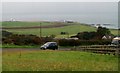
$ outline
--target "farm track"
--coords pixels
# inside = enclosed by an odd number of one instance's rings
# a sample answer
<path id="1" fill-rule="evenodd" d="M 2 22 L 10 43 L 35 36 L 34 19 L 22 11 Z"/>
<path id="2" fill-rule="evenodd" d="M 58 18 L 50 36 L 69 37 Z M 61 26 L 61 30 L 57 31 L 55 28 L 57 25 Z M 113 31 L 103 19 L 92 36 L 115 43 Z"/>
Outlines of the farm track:
<path id="1" fill-rule="evenodd" d="M 41 26 L 37 26 L 25 27 L 2 27 L 2 29 L 30 29 L 43 28 L 57 28 L 66 26 L 70 26 L 69 25 L 63 24 L 56 25 L 55 23 L 55 25 L 51 25 L 43 26 L 39 27 Z M 1 28 L 0 27 L 0 29 L 1 29 Z"/>
<path id="2" fill-rule="evenodd" d="M 12 51 L 10 52 L 14 51 L 18 51 L 21 50 L 25 51 L 29 50 L 27 51 L 37 51 L 42 49 L 36 48 L 3 48 L 2 51 Z M 59 48 L 59 50 L 63 50 L 66 51 L 71 49 L 69 48 Z M 48 48 L 47 50 L 49 50 Z"/>
<path id="3" fill-rule="evenodd" d="M 41 51 L 41 49 L 37 48 L 4 48 L 3 47 L 2 52 L 11 52 L 24 51 Z M 58 48 L 60 49 L 55 51 L 68 51 L 72 49 L 69 48 Z M 49 50 L 48 48 L 47 50 Z"/>

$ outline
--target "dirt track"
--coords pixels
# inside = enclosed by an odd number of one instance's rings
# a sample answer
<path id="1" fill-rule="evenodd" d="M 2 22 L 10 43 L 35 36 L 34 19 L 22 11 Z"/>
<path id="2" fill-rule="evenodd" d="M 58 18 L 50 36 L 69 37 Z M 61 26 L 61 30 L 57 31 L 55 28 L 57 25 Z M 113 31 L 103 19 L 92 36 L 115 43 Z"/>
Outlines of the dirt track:
<path id="1" fill-rule="evenodd" d="M 12 52 L 25 51 L 40 51 L 42 49 L 38 48 L 4 48 L 3 47 L 2 52 Z M 64 51 L 70 51 L 70 48 L 60 48 L 57 50 Z M 48 48 L 47 50 L 49 50 Z"/>

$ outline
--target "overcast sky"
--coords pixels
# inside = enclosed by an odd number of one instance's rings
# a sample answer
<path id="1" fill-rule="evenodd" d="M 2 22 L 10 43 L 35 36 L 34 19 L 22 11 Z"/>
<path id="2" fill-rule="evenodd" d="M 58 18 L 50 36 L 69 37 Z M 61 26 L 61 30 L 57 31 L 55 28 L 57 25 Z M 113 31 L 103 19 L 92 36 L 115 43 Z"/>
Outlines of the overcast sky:
<path id="1" fill-rule="evenodd" d="M 16 2 L 16 3 L 14 2 L 12 3 L 3 3 L 3 12 L 4 14 L 19 13 L 33 13 L 31 14 L 37 13 L 41 14 L 44 13 L 56 14 L 54 13 L 61 14 L 67 14 L 65 13 L 70 14 L 68 13 L 72 14 L 77 13 L 75 14 L 84 13 L 88 13 L 86 14 L 91 13 L 98 13 L 96 14 L 103 13 L 116 13 L 118 8 L 117 7 L 117 3 L 109 3 L 103 2 L 105 3 L 95 2 L 90 3 L 88 2 L 78 2 L 80 3 L 74 2 L 71 3 L 67 2 L 68 3 L 64 2 L 50 2 L 52 3 L 46 2 L 48 3 L 44 2 L 37 2 L 39 3 L 35 2 L 30 3 L 28 2 L 18 2 L 20 3 Z"/>
<path id="2" fill-rule="evenodd" d="M 115 22 L 114 18 L 115 19 L 116 19 L 118 15 L 117 16 L 118 12 L 118 7 L 116 6 L 118 6 L 117 2 L 5 2 L 2 4 L 3 20 L 11 19 L 9 18 L 15 17 L 16 19 L 20 19 L 18 18 L 23 17 L 25 20 L 25 17 L 29 17 L 34 18 L 36 17 L 36 19 L 41 17 L 45 18 L 43 17 L 49 15 L 54 15 L 54 18 L 56 14 L 57 16 L 55 17 L 62 15 L 60 16 L 68 15 L 72 17 L 73 16 L 74 16 L 73 18 L 74 20 L 74 17 L 83 17 L 84 20 L 85 18 L 86 16 L 90 17 L 91 16 L 95 17 L 97 16 L 99 20 L 99 17 L 103 17 L 100 19 L 104 19 L 103 20 L 107 18 L 108 16 L 109 21 L 111 21 Z M 88 18 L 86 18 L 86 19 L 90 19 Z"/>
<path id="3" fill-rule="evenodd" d="M 3 2 L 116 2 L 120 1 L 120 0 L 0 0 Z"/>

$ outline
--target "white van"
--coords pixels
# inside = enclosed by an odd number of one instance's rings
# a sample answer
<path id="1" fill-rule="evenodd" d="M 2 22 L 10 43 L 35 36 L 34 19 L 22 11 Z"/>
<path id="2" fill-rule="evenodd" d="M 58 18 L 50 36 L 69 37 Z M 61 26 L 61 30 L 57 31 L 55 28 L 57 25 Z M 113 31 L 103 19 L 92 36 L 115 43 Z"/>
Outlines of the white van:
<path id="1" fill-rule="evenodd" d="M 113 45 L 120 45 L 120 37 L 115 37 L 114 39 L 113 37 L 112 44 Z"/>

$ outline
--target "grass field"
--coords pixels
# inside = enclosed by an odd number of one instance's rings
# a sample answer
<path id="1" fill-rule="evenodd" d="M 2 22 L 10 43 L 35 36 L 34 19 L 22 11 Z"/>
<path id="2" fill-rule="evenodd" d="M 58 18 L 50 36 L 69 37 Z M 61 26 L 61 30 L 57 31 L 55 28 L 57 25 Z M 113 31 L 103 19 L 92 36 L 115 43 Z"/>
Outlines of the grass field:
<path id="1" fill-rule="evenodd" d="M 42 26 L 50 25 L 57 24 L 54 22 L 41 22 L 43 21 L 39 22 L 29 22 L 23 21 L 25 22 L 21 21 L 17 21 L 15 22 L 5 21 L 7 22 L 2 22 L 2 27 L 23 27 L 36 26 L 40 26 L 40 22 Z"/>
<path id="2" fill-rule="evenodd" d="M 69 23 L 71 24 L 67 23 L 60 23 L 61 24 L 67 24 L 70 26 L 66 26 L 54 28 L 42 28 L 42 34 L 43 36 L 56 35 L 57 37 L 64 37 L 65 36 L 66 38 L 66 35 L 62 35 L 62 36 L 59 34 L 62 32 L 67 32 L 71 35 L 76 34 L 79 32 L 88 31 L 95 31 L 96 29 L 96 28 L 84 25 L 80 25 L 80 23 Z M 41 24 L 38 22 L 3 22 L 2 25 L 4 27 L 27 27 L 34 26 L 38 26 Z M 39 27 L 38 29 L 36 28 L 32 28 L 34 29 L 10 29 L 7 31 L 19 34 L 31 34 L 38 35 L 39 37 L 40 31 Z M 55 25 L 60 24 L 56 22 L 41 22 L 42 24 L 42 26 L 53 25 L 54 25 L 57 24 Z M 69 25 L 72 24 L 74 25 Z"/>
<path id="3" fill-rule="evenodd" d="M 41 22 L 41 26 L 55 25 L 60 24 L 68 24 L 68 26 L 59 27 L 55 28 L 42 28 L 42 36 L 56 35 L 56 37 L 67 37 L 67 35 L 60 35 L 61 32 L 67 32 L 70 34 L 68 35 L 73 35 L 78 33 L 79 32 L 88 31 L 88 32 L 92 31 L 96 31 L 96 28 L 92 27 L 93 26 L 82 25 L 79 23 L 70 23 L 74 25 L 69 25 L 69 23 L 65 23 L 51 22 Z M 3 22 L 2 25 L 2 27 L 27 27 L 36 26 L 40 26 L 40 22 Z M 9 32 L 11 32 L 19 34 L 31 34 L 38 35 L 39 37 L 40 33 L 40 29 L 38 28 L 34 28 L 32 29 L 8 29 Z M 112 30 L 110 30 L 112 34 L 117 35 L 118 35 L 118 31 L 116 30 L 110 29 Z"/>
<path id="4" fill-rule="evenodd" d="M 43 28 L 42 30 L 42 34 L 43 36 L 54 35 L 60 35 L 61 32 L 68 32 L 70 34 L 77 34 L 78 32 L 87 31 L 95 31 L 96 29 L 95 28 L 83 25 L 69 25 L 71 26 L 67 26 L 56 28 Z M 16 30 L 7 30 L 10 32 L 21 34 L 31 34 L 38 35 L 38 37 L 40 33 L 40 29 L 18 29 Z"/>
<path id="5" fill-rule="evenodd" d="M 49 50 L 42 50 L 32 51 L 34 50 L 30 51 L 31 50 L 27 51 L 22 51 L 20 54 L 20 50 L 16 51 L 5 51 L 4 49 L 3 54 L 3 68 L 2 66 L 3 71 L 117 71 L 118 69 L 118 62 L 117 57 L 110 55 L 105 55 L 90 53 L 75 51 L 61 51 L 55 50 L 57 51 Z"/>
<path id="6" fill-rule="evenodd" d="M 119 32 L 120 34 L 120 30 L 112 29 L 110 29 L 111 33 L 115 35 L 119 35 L 120 36 Z"/>

